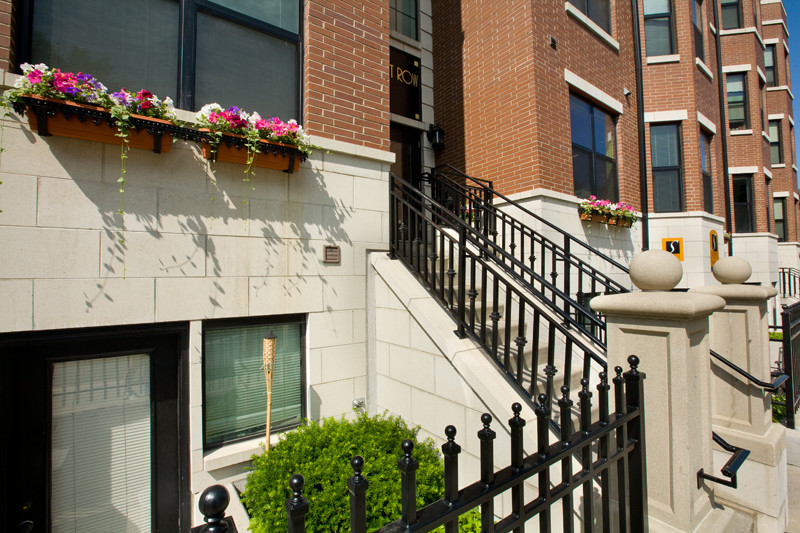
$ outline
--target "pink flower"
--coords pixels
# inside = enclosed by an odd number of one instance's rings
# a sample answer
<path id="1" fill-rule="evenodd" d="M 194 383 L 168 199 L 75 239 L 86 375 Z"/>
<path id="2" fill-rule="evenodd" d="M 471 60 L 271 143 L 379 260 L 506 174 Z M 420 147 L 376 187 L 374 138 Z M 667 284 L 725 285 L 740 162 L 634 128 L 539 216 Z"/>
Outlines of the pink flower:
<path id="1" fill-rule="evenodd" d="M 27 78 L 30 83 L 35 84 L 41 83 L 42 79 L 41 80 L 42 73 L 39 69 L 35 69 L 30 71 L 27 73 Z"/>

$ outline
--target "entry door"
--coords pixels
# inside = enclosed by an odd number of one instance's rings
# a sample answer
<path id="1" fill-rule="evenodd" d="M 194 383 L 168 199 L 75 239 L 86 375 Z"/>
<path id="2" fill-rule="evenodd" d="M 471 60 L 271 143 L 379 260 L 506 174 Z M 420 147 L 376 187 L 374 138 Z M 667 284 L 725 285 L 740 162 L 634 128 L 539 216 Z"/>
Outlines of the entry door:
<path id="1" fill-rule="evenodd" d="M 421 134 L 420 130 L 394 124 L 390 126 L 390 146 L 391 150 L 396 156 L 395 161 L 390 168 L 392 172 L 417 187 L 419 187 L 422 169 Z"/>
<path id="2" fill-rule="evenodd" d="M 185 353 L 184 331 L 149 333 L 139 330 L 94 331 L 87 334 L 70 333 L 0 341 L 3 375 L 3 412 L 13 436 L 5 440 L 3 492 L 5 531 L 61 533 L 137 533 L 185 531 L 180 519 L 188 516 L 187 456 L 186 425 L 181 423 L 182 371 Z"/>

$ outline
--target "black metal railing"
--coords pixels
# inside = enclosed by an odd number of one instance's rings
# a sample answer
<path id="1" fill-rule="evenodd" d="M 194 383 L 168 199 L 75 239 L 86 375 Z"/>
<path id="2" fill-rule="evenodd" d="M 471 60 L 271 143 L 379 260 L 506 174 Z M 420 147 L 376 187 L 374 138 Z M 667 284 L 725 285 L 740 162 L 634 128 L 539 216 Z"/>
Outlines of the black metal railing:
<path id="1" fill-rule="evenodd" d="M 586 316 L 584 324 L 574 319 L 574 314 L 580 312 L 575 301 L 545 279 L 539 280 L 550 294 L 548 298 L 538 298 L 532 288 L 519 278 L 509 279 L 508 273 L 491 258 L 507 253 L 495 244 L 476 235 L 465 222 L 448 214 L 448 227 L 436 222 L 442 218 L 443 206 L 393 174 L 390 178 L 390 253 L 393 258 L 401 260 L 411 270 L 456 322 L 456 332 L 461 338 L 469 336 L 477 341 L 532 404 L 540 392 L 551 398 L 558 385 L 572 387 L 573 370 L 581 373 L 579 379 L 589 379 L 592 362 L 605 369 L 605 351 L 600 345 L 600 339 L 605 339 L 605 324 L 594 315 Z M 564 312 L 562 305 L 548 306 L 552 298 L 573 308 L 574 312 Z M 560 385 L 556 383 L 556 374 L 562 374 Z"/>
<path id="2" fill-rule="evenodd" d="M 740 367 L 714 351 L 710 350 L 710 356 L 749 381 L 750 382 L 768 392 L 773 393 L 777 392 L 785 383 L 790 377 L 786 374 L 775 375 L 772 382 L 766 382 L 759 379 Z"/>
<path id="3" fill-rule="evenodd" d="M 738 471 L 749 456 L 751 451 L 731 445 L 716 433 L 712 432 L 712 440 L 725 450 L 733 454 L 720 471 L 727 479 L 720 478 L 706 473 L 702 467 L 697 473 L 697 489 L 701 488 L 703 480 L 707 480 L 719 484 L 736 489 L 738 485 L 738 481 L 737 477 Z"/>
<path id="4" fill-rule="evenodd" d="M 627 268 L 610 257 L 494 189 L 491 182 L 471 177 L 449 165 L 434 168 L 427 176 L 431 186 L 431 194 L 436 201 L 469 222 L 476 231 L 490 238 L 497 244 L 510 252 L 509 256 L 501 258 L 509 268 L 516 270 L 522 274 L 529 270 L 537 272 L 540 278 L 549 278 L 550 282 L 566 294 L 591 294 L 628 292 L 628 288 L 606 273 L 613 273 L 620 278 L 629 272 Z M 497 200 L 515 208 L 525 216 L 541 224 L 557 237 L 557 242 L 495 206 Z M 584 254 L 589 260 L 580 259 L 579 254 Z M 531 283 L 538 281 L 530 276 Z"/>
<path id="5" fill-rule="evenodd" d="M 549 429 L 552 414 L 547 397 L 539 398 L 536 414 L 537 451 L 525 457 L 523 450 L 523 430 L 527 422 L 520 417 L 521 404 L 512 405 L 513 416 L 509 421 L 511 465 L 494 472 L 494 442 L 497 434 L 491 427 L 492 418 L 488 413 L 481 416 L 483 428 L 478 433 L 480 444 L 480 479 L 459 491 L 458 457 L 462 448 L 455 442 L 456 428 L 449 425 L 445 430 L 447 441 L 442 447 L 444 458 L 444 498 L 417 510 L 416 471 L 419 465 L 413 454 L 413 441 L 404 441 L 401 447 L 404 455 L 398 462 L 401 478 L 401 518 L 378 529 L 373 533 L 428 532 L 443 525 L 446 533 L 457 533 L 458 517 L 477 507 L 481 509 L 481 530 L 485 533 L 521 532 L 527 521 L 538 517 L 540 531 L 575 531 L 576 516 L 583 525 L 582 530 L 633 532 L 646 531 L 648 518 L 643 391 L 644 374 L 638 371 L 639 358 L 632 356 L 627 359 L 632 368 L 623 374 L 618 366 L 613 380 L 615 413 L 609 414 L 609 384 L 605 373 L 601 374 L 597 390 L 599 408 L 597 421 L 591 423 L 592 395 L 585 380 L 578 395 L 580 399 L 580 428 L 573 432 L 564 423 L 558 440 L 551 444 Z M 367 533 L 366 511 L 369 479 L 363 475 L 364 461 L 359 455 L 350 460 L 354 474 L 349 480 L 351 533 Z M 304 478 L 298 473 L 290 479 L 291 496 L 285 503 L 289 533 L 305 533 L 305 520 L 310 504 L 303 496 Z M 510 492 L 511 512 L 495 523 L 495 498 Z M 569 412 L 573 403 L 569 396 L 569 389 L 565 388 L 558 402 L 562 415 Z M 525 482 L 538 485 L 533 494 L 526 498 Z M 551 470 L 560 466 L 560 474 Z"/>
<path id="6" fill-rule="evenodd" d="M 800 270 L 794 268 L 782 267 L 779 270 L 779 284 L 778 284 L 780 295 L 783 297 L 789 297 L 800 298 Z"/>
<path id="7" fill-rule="evenodd" d="M 785 414 L 785 424 L 788 428 L 795 429 L 796 425 L 795 415 L 800 405 L 800 301 L 790 306 L 784 306 L 781 314 L 783 330 L 782 364 L 780 369 L 789 377 L 783 384 Z"/>

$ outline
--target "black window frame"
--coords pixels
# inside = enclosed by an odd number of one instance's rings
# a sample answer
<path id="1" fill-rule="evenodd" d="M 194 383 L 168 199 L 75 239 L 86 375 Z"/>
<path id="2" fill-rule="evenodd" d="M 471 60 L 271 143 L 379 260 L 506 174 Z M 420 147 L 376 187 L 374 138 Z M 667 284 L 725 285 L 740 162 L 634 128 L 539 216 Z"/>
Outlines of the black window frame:
<path id="1" fill-rule="evenodd" d="M 295 73 L 297 84 L 297 92 L 295 96 L 297 108 L 295 119 L 299 122 L 303 123 L 303 74 L 304 50 L 302 37 L 304 33 L 304 2 L 298 0 L 298 33 L 294 33 L 276 26 L 213 3 L 209 0 L 174 0 L 178 5 L 178 18 L 175 22 L 179 29 L 179 45 L 178 72 L 175 73 L 177 86 L 175 104 L 177 108 L 187 110 L 198 110 L 196 106 L 211 102 L 195 102 L 195 74 L 198 15 L 204 13 L 215 17 L 290 43 L 297 47 Z M 18 38 L 16 44 L 16 72 L 20 74 L 19 64 L 32 61 L 33 15 L 34 0 L 19 0 L 18 11 Z M 102 74 L 93 72 L 97 76 L 102 80 Z M 54 68 L 59 65 L 49 65 Z"/>
<path id="2" fill-rule="evenodd" d="M 404 0 L 389 0 L 390 30 L 401 34 L 416 41 L 419 41 L 420 33 L 419 22 L 419 0 L 414 0 L 414 18 L 397 6 L 398 3 Z M 398 27 L 396 22 L 398 18 L 407 18 L 413 20 L 414 31 L 414 35 L 409 35 L 403 31 L 402 26 Z"/>
<path id="3" fill-rule="evenodd" d="M 652 191 L 653 189 L 654 212 L 658 213 L 677 212 L 681 212 L 685 211 L 685 188 L 683 168 L 682 138 L 681 123 L 650 123 L 651 157 L 651 169 L 653 182 Z M 657 168 L 653 162 L 653 128 L 674 128 L 675 140 L 678 164 L 669 166 L 658 166 Z M 660 209 L 655 193 L 656 189 L 657 173 L 677 172 L 677 187 L 678 209 Z"/>
<path id="4" fill-rule="evenodd" d="M 645 43 L 647 43 L 648 22 L 649 23 L 666 20 L 669 28 L 669 49 L 668 53 L 651 53 L 650 49 L 645 45 L 647 57 L 655 57 L 667 55 L 674 55 L 676 51 L 675 22 L 674 9 L 673 0 L 667 0 L 669 6 L 667 12 L 659 13 L 645 14 L 643 15 L 644 21 Z"/>
<path id="5" fill-rule="evenodd" d="M 787 242 L 786 229 L 786 197 L 781 197 L 779 198 L 773 198 L 773 213 L 775 213 L 775 232 L 778 236 L 778 242 Z M 781 217 L 776 216 L 778 211 L 776 207 L 777 205 L 781 205 Z"/>
<path id="6" fill-rule="evenodd" d="M 611 5 L 611 0 L 566 0 L 574 6 L 607 33 L 612 36 Z M 606 16 L 605 20 L 601 19 L 599 15 L 602 11 Z"/>
<path id="7" fill-rule="evenodd" d="M 695 56 L 705 63 L 705 44 L 704 33 L 703 0 L 690 0 L 692 3 L 692 11 L 693 17 Z"/>
<path id="8" fill-rule="evenodd" d="M 711 154 L 711 150 L 712 136 L 706 132 L 700 131 L 700 162 L 703 192 L 703 203 L 704 211 L 712 215 L 714 211 L 713 186 L 713 177 Z"/>
<path id="9" fill-rule="evenodd" d="M 734 213 L 734 225 L 736 233 L 751 233 L 755 232 L 755 224 L 753 198 L 753 174 L 734 174 L 732 177 L 732 193 Z M 737 185 L 744 185 L 744 198 L 741 197 L 737 198 Z M 744 214 L 744 218 L 739 217 Z"/>
<path id="10" fill-rule="evenodd" d="M 774 44 L 766 44 L 764 52 L 764 58 L 766 83 L 767 87 L 774 87 L 778 86 L 777 52 L 777 46 Z M 771 55 L 772 61 L 772 66 L 767 66 L 767 59 L 768 55 Z"/>
<path id="11" fill-rule="evenodd" d="M 726 74 L 726 102 L 728 106 L 728 126 L 731 131 L 738 130 L 743 130 L 750 129 L 749 103 L 748 90 L 748 77 L 746 73 L 737 72 Z M 743 121 L 734 123 L 730 113 L 731 105 L 730 79 L 734 77 L 741 77 L 743 90 L 742 93 L 742 100 L 741 104 L 743 108 Z M 737 102 L 737 108 L 740 103 Z"/>
<path id="12" fill-rule="evenodd" d="M 286 315 L 204 320 L 202 328 L 203 339 L 202 344 L 203 355 L 205 355 L 206 335 L 208 331 L 275 325 L 280 325 L 292 323 L 300 323 L 300 359 L 301 415 L 297 425 L 276 428 L 270 433 L 286 431 L 298 426 L 302 421 L 308 417 L 308 407 L 307 403 L 308 385 L 306 373 L 308 366 L 306 344 L 306 337 L 308 322 L 306 315 L 296 314 Z M 207 452 L 232 444 L 257 438 L 257 436 L 249 435 L 212 443 L 207 442 L 206 413 L 207 404 L 206 399 L 206 382 L 205 357 L 203 357 L 201 386 L 202 390 L 203 450 Z M 264 432 L 259 435 L 264 436 Z"/>
<path id="13" fill-rule="evenodd" d="M 743 28 L 743 17 L 741 0 L 721 0 L 720 22 L 723 30 L 738 29 Z M 731 26 L 726 25 L 726 16 L 729 17 L 731 13 L 735 13 L 736 22 L 735 25 Z"/>
<path id="14" fill-rule="evenodd" d="M 782 126 L 782 120 L 769 120 L 768 125 L 768 131 L 770 139 L 770 151 L 771 165 L 784 164 L 783 149 Z M 773 139 L 771 132 L 773 124 L 776 124 L 777 139 Z M 774 159 L 777 153 L 777 161 Z"/>
<path id="15" fill-rule="evenodd" d="M 571 142 L 573 157 L 576 150 L 590 156 L 591 162 L 590 166 L 591 170 L 590 180 L 590 194 L 599 197 L 603 197 L 603 195 L 597 187 L 596 165 L 598 158 L 602 161 L 613 164 L 614 174 L 614 194 L 607 199 L 613 202 L 617 202 L 619 198 L 619 181 L 617 157 L 618 153 L 618 144 L 616 135 L 617 115 L 614 114 L 596 105 L 595 103 L 576 94 L 570 92 L 570 100 L 574 98 L 589 105 L 590 109 L 590 119 L 591 123 L 590 128 L 592 136 L 592 149 L 589 150 L 585 147 L 575 143 Z M 595 128 L 595 118 L 597 110 L 610 117 L 614 124 L 614 151 L 615 157 L 611 158 L 603 154 L 599 154 L 596 149 Z M 573 164 L 573 187 L 575 184 L 574 173 L 575 171 Z M 578 194 L 575 190 L 576 196 L 583 196 Z"/>

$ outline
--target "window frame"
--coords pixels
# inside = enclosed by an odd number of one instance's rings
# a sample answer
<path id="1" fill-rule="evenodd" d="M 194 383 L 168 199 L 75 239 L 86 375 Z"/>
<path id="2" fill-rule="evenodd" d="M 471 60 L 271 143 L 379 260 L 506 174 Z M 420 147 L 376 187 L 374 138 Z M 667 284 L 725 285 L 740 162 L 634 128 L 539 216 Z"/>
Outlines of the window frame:
<path id="1" fill-rule="evenodd" d="M 285 315 L 203 320 L 202 329 L 202 361 L 201 365 L 202 413 L 202 440 L 204 452 L 212 451 L 234 443 L 246 441 L 256 438 L 264 438 L 265 434 L 251 435 L 210 443 L 207 440 L 206 410 L 208 405 L 206 401 L 206 375 L 205 356 L 206 336 L 208 331 L 215 331 L 240 328 L 300 323 L 300 370 L 301 408 L 300 421 L 308 417 L 308 383 L 306 374 L 308 366 L 307 358 L 306 339 L 308 321 L 306 315 Z M 301 422 L 296 425 L 282 428 L 276 431 L 286 431 L 298 426 Z"/>
<path id="2" fill-rule="evenodd" d="M 612 19 L 611 6 L 612 2 L 609 0 L 566 0 L 604 31 L 610 35 L 613 35 L 612 30 Z M 606 25 L 597 20 L 597 12 L 604 8 L 607 15 L 608 24 Z"/>
<path id="3" fill-rule="evenodd" d="M 742 72 L 726 73 L 725 85 L 726 93 L 726 103 L 728 107 L 728 127 L 730 131 L 750 129 L 749 103 L 748 90 L 748 77 L 746 73 Z M 738 122 L 735 128 L 732 120 L 730 111 L 731 107 L 731 100 L 730 81 L 732 77 L 741 77 L 743 89 L 742 94 L 742 100 L 741 104 L 743 108 L 743 122 L 740 126 Z"/>
<path id="4" fill-rule="evenodd" d="M 776 205 L 781 205 L 781 212 L 782 216 L 779 218 L 775 215 L 775 232 L 778 236 L 778 242 L 787 242 L 786 229 L 786 197 L 781 197 L 777 198 L 773 198 L 773 214 L 777 213 Z"/>
<path id="5" fill-rule="evenodd" d="M 774 87 L 778 86 L 777 50 L 777 45 L 773 44 L 765 44 L 764 57 L 766 83 L 767 87 Z M 772 66 L 767 66 L 767 57 L 770 52 L 772 57 Z"/>
<path id="6" fill-rule="evenodd" d="M 722 26 L 722 30 L 742 29 L 744 23 L 742 9 L 741 0 L 721 0 L 720 5 L 721 8 L 720 13 L 720 22 Z M 725 17 L 726 11 L 735 11 L 737 20 L 736 25 L 731 27 L 725 26 Z"/>
<path id="7" fill-rule="evenodd" d="M 755 232 L 754 200 L 753 181 L 754 176 L 751 174 L 734 174 L 731 179 L 732 183 L 732 198 L 734 221 L 735 233 L 751 233 Z M 748 220 L 744 221 L 749 225 L 749 231 L 740 230 L 739 225 L 739 219 L 737 216 L 737 206 L 745 206 L 747 209 Z M 743 201 L 737 201 L 735 196 L 736 192 L 736 181 L 742 182 L 746 182 L 746 194 L 749 196 Z"/>
<path id="8" fill-rule="evenodd" d="M 643 14 L 644 23 L 645 39 L 646 57 L 655 57 L 667 55 L 674 55 L 676 51 L 675 22 L 674 9 L 673 0 L 666 0 L 668 3 L 668 11 L 659 13 L 649 14 Z M 667 20 L 669 31 L 669 51 L 666 53 L 661 53 L 651 54 L 647 46 L 647 40 L 648 22 L 656 20 L 663 20 Z M 645 11 L 643 6 L 643 13 Z"/>
<path id="9" fill-rule="evenodd" d="M 782 120 L 768 120 L 768 131 L 770 139 L 770 151 L 771 165 L 784 164 L 783 149 Z M 776 126 L 777 139 L 773 139 L 771 132 L 771 130 L 774 123 Z M 777 154 L 778 160 L 773 157 Z"/>
<path id="10" fill-rule="evenodd" d="M 596 182 L 596 163 L 598 157 L 607 163 L 612 163 L 614 171 L 614 193 L 613 197 L 607 199 L 613 202 L 617 202 L 619 198 L 619 181 L 617 155 L 618 155 L 618 145 L 616 129 L 618 116 L 597 105 L 593 102 L 574 93 L 569 92 L 570 101 L 574 98 L 588 105 L 590 109 L 590 121 L 591 141 L 592 147 L 590 151 L 586 147 L 576 144 L 572 139 L 572 127 L 570 131 L 572 154 L 577 150 L 589 155 L 591 162 L 590 166 L 591 170 L 590 180 L 590 194 L 600 197 Z M 603 154 L 599 154 L 596 148 L 595 129 L 595 111 L 598 110 L 611 118 L 614 125 L 614 150 L 615 158 L 610 158 Z M 575 183 L 575 168 L 573 163 L 573 194 Z M 570 105 L 570 115 L 571 113 L 571 103 Z"/>
<path id="11" fill-rule="evenodd" d="M 692 1 L 694 34 L 695 42 L 694 41 L 695 56 L 705 63 L 705 44 L 704 33 L 703 0 L 689 0 Z"/>
<path id="12" fill-rule="evenodd" d="M 654 203 L 653 208 L 653 213 L 664 213 L 681 212 L 685 211 L 685 188 L 683 168 L 682 139 L 681 122 L 673 122 L 669 123 L 650 123 L 650 147 L 652 186 Z M 678 165 L 662 166 L 656 167 L 653 161 L 653 140 L 652 129 L 661 127 L 674 127 L 675 140 L 677 152 Z M 678 210 L 667 210 L 659 209 L 655 200 L 655 196 L 657 173 L 666 172 L 674 172 L 677 171 L 677 186 Z"/>
<path id="13" fill-rule="evenodd" d="M 396 5 L 404 0 L 390 0 L 389 4 L 390 26 L 390 31 L 396 32 L 415 41 L 420 41 L 420 33 L 419 0 L 414 0 L 415 6 L 415 13 L 414 22 L 415 36 L 410 36 L 403 32 L 401 28 L 394 27 L 395 14 L 397 14 L 401 17 L 407 17 L 407 15 Z"/>
<path id="14" fill-rule="evenodd" d="M 700 165 L 703 190 L 703 203 L 704 211 L 712 215 L 714 211 L 713 184 L 713 169 L 711 155 L 712 135 L 700 130 Z"/>
<path id="15" fill-rule="evenodd" d="M 198 15 L 204 13 L 209 15 L 293 44 L 297 49 L 294 73 L 297 81 L 297 91 L 295 97 L 297 109 L 295 118 L 299 123 L 303 123 L 303 74 L 304 52 L 303 40 L 304 30 L 304 2 L 298 0 L 298 30 L 297 34 L 214 3 L 209 0 L 174 0 L 178 5 L 178 19 L 175 23 L 178 27 L 178 67 L 175 73 L 176 91 L 175 106 L 180 109 L 195 111 L 196 105 L 210 102 L 195 102 L 196 86 L 196 78 L 195 74 Z M 33 22 L 33 5 L 35 0 L 20 0 L 18 19 L 19 38 L 16 43 L 17 73 L 22 73 L 18 65 L 32 60 L 32 45 L 34 33 Z"/>

